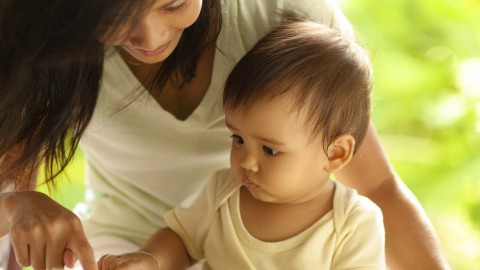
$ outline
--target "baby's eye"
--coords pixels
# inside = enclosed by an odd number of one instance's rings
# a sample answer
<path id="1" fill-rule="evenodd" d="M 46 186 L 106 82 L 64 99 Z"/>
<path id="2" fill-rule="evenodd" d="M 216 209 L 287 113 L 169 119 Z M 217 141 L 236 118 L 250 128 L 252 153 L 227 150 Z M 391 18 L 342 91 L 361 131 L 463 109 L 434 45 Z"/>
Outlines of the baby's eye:
<path id="1" fill-rule="evenodd" d="M 280 152 L 278 151 L 273 149 L 265 146 L 263 146 L 263 150 L 267 155 L 271 156 L 275 156 Z"/>
<path id="2" fill-rule="evenodd" d="M 244 142 L 243 138 L 237 135 L 234 134 L 230 137 L 232 137 L 232 139 L 236 145 L 243 145 L 244 143 Z"/>

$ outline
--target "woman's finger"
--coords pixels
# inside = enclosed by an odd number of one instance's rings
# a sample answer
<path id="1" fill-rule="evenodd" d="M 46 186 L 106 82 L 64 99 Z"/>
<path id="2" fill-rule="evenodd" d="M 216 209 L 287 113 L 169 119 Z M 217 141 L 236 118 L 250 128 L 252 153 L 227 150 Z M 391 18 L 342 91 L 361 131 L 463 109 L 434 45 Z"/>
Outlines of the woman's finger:
<path id="1" fill-rule="evenodd" d="M 77 260 L 77 258 L 73 252 L 68 248 L 65 248 L 64 252 L 63 259 L 65 266 L 69 268 L 73 268 Z"/>
<path id="2" fill-rule="evenodd" d="M 17 262 L 20 266 L 27 267 L 31 265 L 30 261 L 30 257 L 28 243 L 26 240 L 27 239 L 27 235 L 19 228 L 14 229 L 16 230 L 11 230 L 10 233 L 10 237 L 12 248 L 16 258 Z"/>
<path id="3" fill-rule="evenodd" d="M 83 233 L 76 236 L 76 238 L 67 243 L 66 249 L 70 250 L 73 254 L 80 262 L 84 270 L 97 270 L 97 266 L 93 250 L 88 241 L 85 235 Z"/>
<path id="4" fill-rule="evenodd" d="M 46 246 L 45 250 L 46 268 L 46 269 L 50 269 L 55 268 L 63 269 L 65 265 L 63 258 L 65 246 L 65 242 L 61 241 L 52 241 L 48 242 L 48 240 Z"/>
<path id="5" fill-rule="evenodd" d="M 45 250 L 46 246 L 44 242 L 43 244 L 42 241 L 36 241 L 34 242 L 29 244 L 30 258 L 31 265 L 34 270 L 40 270 L 47 269 L 46 265 L 45 254 Z"/>

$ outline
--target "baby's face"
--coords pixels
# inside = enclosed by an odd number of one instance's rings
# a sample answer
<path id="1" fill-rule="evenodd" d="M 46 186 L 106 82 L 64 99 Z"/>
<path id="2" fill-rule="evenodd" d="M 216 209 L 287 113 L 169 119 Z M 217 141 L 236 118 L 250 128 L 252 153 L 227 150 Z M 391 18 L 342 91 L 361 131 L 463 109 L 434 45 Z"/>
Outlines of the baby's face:
<path id="1" fill-rule="evenodd" d="M 242 182 L 254 197 L 265 202 L 280 203 L 299 203 L 316 197 L 322 189 L 329 177 L 329 173 L 324 170 L 328 160 L 322 146 L 322 140 L 313 140 L 305 125 L 306 117 L 303 112 L 291 112 L 291 98 L 287 95 L 281 95 L 272 99 L 262 99 L 246 109 L 240 108 L 236 110 L 225 109 L 226 123 L 232 133 L 231 160 L 231 167 L 236 179 Z"/>

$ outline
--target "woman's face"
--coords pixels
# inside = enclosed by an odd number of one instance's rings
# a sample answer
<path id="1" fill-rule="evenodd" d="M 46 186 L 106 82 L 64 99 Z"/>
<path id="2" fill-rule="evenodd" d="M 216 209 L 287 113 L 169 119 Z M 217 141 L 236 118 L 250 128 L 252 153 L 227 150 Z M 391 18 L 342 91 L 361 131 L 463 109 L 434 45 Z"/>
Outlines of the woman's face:
<path id="1" fill-rule="evenodd" d="M 195 22 L 199 15 L 202 5 L 202 0 L 153 0 L 151 5 L 130 33 L 128 33 L 130 26 L 128 22 L 111 38 L 105 42 L 106 44 L 118 46 L 135 59 L 141 62 L 151 64 L 162 62 L 172 53 L 178 44 L 184 30 Z"/>

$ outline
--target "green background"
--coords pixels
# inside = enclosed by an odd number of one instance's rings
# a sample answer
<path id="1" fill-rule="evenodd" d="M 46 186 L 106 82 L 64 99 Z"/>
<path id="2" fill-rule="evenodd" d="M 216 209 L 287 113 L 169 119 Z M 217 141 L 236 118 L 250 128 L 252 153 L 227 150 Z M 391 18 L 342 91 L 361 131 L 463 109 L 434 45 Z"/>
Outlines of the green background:
<path id="1" fill-rule="evenodd" d="M 360 43 L 370 51 L 375 71 L 373 120 L 391 161 L 401 177 L 421 202 L 437 231 L 448 259 L 453 269 L 471 270 L 478 269 L 480 262 L 480 164 L 480 93 L 468 93 L 459 78 L 471 71 L 474 75 L 466 78 L 480 77 L 480 0 L 474 0 L 343 0 L 337 1 L 357 32 Z M 83 197 L 84 188 L 83 153 L 79 150 L 74 161 L 58 182 L 62 184 L 52 196 L 70 209 Z M 480 92 L 480 83 L 477 79 L 476 89 Z M 462 66 L 471 68 L 462 72 Z M 46 192 L 45 187 L 40 187 L 42 191 Z"/>

